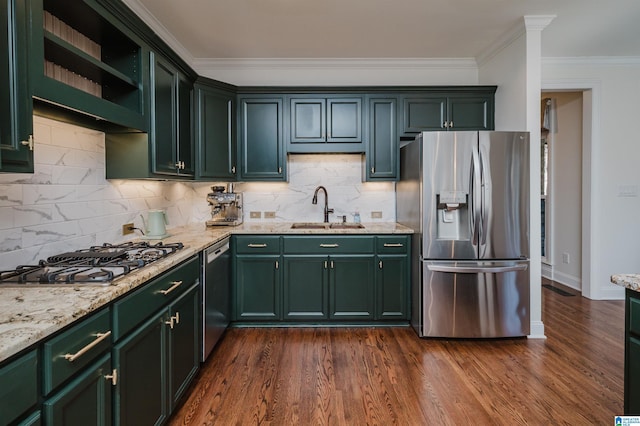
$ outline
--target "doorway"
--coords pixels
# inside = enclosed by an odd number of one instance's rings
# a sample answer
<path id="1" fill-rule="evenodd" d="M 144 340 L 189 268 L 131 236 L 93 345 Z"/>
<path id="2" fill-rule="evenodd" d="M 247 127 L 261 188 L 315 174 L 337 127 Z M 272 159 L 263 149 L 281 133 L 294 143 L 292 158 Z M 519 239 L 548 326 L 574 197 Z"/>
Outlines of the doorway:
<path id="1" fill-rule="evenodd" d="M 584 293 L 582 268 L 583 264 L 583 182 L 584 112 L 585 108 L 584 91 L 580 90 L 569 91 L 556 90 L 541 92 L 541 174 L 542 276 L 549 279 Z"/>

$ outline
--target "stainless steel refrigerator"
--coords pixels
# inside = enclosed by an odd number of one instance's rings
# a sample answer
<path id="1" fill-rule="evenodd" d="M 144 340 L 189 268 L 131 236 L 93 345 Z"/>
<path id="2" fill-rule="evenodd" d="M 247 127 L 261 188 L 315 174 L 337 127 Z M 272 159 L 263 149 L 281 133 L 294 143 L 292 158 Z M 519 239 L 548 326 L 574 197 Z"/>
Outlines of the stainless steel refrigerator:
<path id="1" fill-rule="evenodd" d="M 412 325 L 421 337 L 486 338 L 524 336 L 530 333 L 529 244 L 529 134 L 525 132 L 508 132 L 471 131 L 467 132 L 423 132 L 413 141 L 401 147 L 401 178 L 396 187 L 397 221 L 414 229 L 412 268 Z"/>

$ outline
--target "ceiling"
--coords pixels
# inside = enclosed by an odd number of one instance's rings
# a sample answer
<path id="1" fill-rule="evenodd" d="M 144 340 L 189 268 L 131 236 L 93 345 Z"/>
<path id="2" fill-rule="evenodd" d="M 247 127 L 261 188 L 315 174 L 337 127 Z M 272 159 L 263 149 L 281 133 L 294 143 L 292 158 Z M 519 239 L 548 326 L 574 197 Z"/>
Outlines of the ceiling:
<path id="1" fill-rule="evenodd" d="M 173 47 L 178 46 L 193 59 L 304 58 L 477 58 L 490 49 L 500 38 L 522 22 L 525 15 L 557 15 L 542 34 L 542 57 L 640 57 L 640 1 L 635 0 L 318 0 L 123 0 Z"/>

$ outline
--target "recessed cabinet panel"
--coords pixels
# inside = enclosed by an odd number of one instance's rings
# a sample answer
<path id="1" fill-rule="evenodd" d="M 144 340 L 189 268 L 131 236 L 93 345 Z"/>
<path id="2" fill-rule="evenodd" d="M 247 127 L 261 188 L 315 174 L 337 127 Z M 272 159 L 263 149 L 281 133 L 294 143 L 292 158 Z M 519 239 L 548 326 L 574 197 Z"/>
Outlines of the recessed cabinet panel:
<path id="1" fill-rule="evenodd" d="M 329 263 L 326 257 L 320 256 L 284 256 L 284 319 L 289 320 L 299 320 L 328 319 L 328 269 Z"/>
<path id="2" fill-rule="evenodd" d="M 443 97 L 428 97 L 424 98 L 406 98 L 403 105 L 404 111 L 403 133 L 417 133 L 427 130 L 440 130 L 444 129 L 444 124 L 446 120 L 447 108 L 447 100 Z"/>
<path id="3" fill-rule="evenodd" d="M 467 130 L 490 130 L 490 112 L 489 99 L 485 97 L 451 97 L 449 100 L 449 128 L 454 131 L 458 130 L 462 131 Z"/>
<path id="4" fill-rule="evenodd" d="M 374 98 L 369 100 L 369 136 L 368 147 L 366 157 L 366 170 L 365 172 L 366 180 L 392 180 L 397 179 L 398 175 L 399 161 L 399 153 L 397 129 L 397 101 L 393 98 L 387 99 L 379 98 L 381 99 Z"/>
<path id="5" fill-rule="evenodd" d="M 240 157 L 241 161 L 240 180 L 266 180 L 281 181 L 286 180 L 285 165 L 285 157 L 283 149 L 283 120 L 282 116 L 283 106 L 282 98 L 258 98 L 252 99 L 240 98 Z"/>
<path id="6" fill-rule="evenodd" d="M 28 74 L 27 45 L 29 2 L 14 0 L 7 0 L 0 7 L 0 44 L 7 47 L 0 55 L 0 172 L 20 172 L 33 173 L 32 114 L 32 105 Z"/>
<path id="7" fill-rule="evenodd" d="M 362 141 L 362 101 L 360 97 L 356 99 L 327 99 L 327 142 L 334 143 L 353 143 Z"/>
<path id="8" fill-rule="evenodd" d="M 224 93 L 202 86 L 198 86 L 196 92 L 195 127 L 196 131 L 198 167 L 197 178 L 202 179 L 236 180 L 236 160 L 235 119 L 235 104 L 233 95 Z"/>
<path id="9" fill-rule="evenodd" d="M 176 141 L 177 135 L 176 88 L 177 81 L 176 70 L 171 67 L 160 60 L 154 60 L 153 75 L 153 102 L 152 135 L 154 146 L 154 173 L 161 173 L 176 174 L 177 145 Z"/>
<path id="10" fill-rule="evenodd" d="M 0 420 L 4 425 L 10 423 L 15 419 L 25 414 L 35 406 L 38 400 L 38 355 L 36 350 L 22 356 L 0 369 L 0 405 L 0 413 L 2 413 L 2 419 Z"/>
<path id="11" fill-rule="evenodd" d="M 291 99 L 291 118 L 292 122 L 291 129 L 291 143 L 322 143 L 326 141 L 325 114 L 326 103 L 324 99 Z"/>

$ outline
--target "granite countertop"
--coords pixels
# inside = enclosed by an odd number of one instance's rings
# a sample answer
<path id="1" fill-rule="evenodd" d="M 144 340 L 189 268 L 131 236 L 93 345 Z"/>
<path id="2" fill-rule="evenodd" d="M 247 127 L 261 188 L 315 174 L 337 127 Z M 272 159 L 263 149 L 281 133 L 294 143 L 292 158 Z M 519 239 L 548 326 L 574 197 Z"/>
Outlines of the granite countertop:
<path id="1" fill-rule="evenodd" d="M 628 288 L 628 289 L 640 292 L 640 274 L 617 274 L 611 276 L 611 282 L 620 286 Z"/>
<path id="2" fill-rule="evenodd" d="M 291 229 L 291 223 L 284 222 L 247 223 L 234 227 L 207 227 L 201 224 L 169 229 L 171 236 L 161 240 L 166 243 L 181 242 L 185 245 L 183 249 L 170 256 L 115 280 L 108 286 L 90 285 L 70 285 L 15 287 L 0 287 L 0 362 L 43 339 L 91 312 L 96 310 L 174 266 L 195 255 L 209 246 L 233 234 L 413 234 L 411 229 L 395 223 L 364 223 L 365 229 Z"/>

